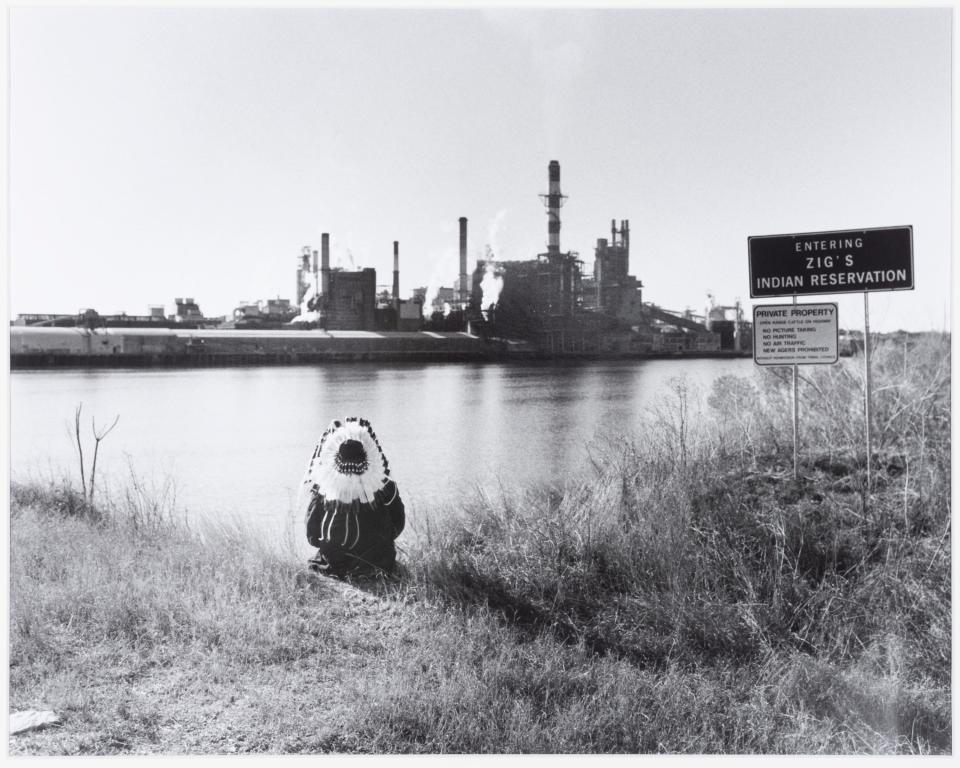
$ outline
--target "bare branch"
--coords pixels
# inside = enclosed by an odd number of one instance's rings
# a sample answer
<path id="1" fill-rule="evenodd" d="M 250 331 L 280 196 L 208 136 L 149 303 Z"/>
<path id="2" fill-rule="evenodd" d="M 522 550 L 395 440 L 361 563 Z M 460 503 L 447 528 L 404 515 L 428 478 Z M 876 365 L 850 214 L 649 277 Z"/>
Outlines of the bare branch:
<path id="1" fill-rule="evenodd" d="M 93 500 L 95 485 L 95 475 L 100 442 L 112 431 L 119 421 L 119 415 L 117 415 L 110 427 L 102 433 L 97 432 L 95 424 L 95 418 L 92 418 L 92 429 L 95 440 L 95 445 L 92 466 L 90 476 L 90 492 L 89 497 L 91 505 Z"/>
<path id="2" fill-rule="evenodd" d="M 117 415 L 109 428 L 105 430 L 102 434 L 98 434 L 95 425 L 95 421 L 96 420 L 92 421 L 94 436 L 98 442 L 103 439 L 114 429 L 117 424 L 119 420 L 119 415 Z"/>
<path id="3" fill-rule="evenodd" d="M 82 400 L 78 405 L 75 411 L 75 437 L 79 456 L 80 474 L 84 499 L 87 499 L 87 493 L 85 475 L 82 442 L 80 432 L 80 422 L 82 407 Z"/>

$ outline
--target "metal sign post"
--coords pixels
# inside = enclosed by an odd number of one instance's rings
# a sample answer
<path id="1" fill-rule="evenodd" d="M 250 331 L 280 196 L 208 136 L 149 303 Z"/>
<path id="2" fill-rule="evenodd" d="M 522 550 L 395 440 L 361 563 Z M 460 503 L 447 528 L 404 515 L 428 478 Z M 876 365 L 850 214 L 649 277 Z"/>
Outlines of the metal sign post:
<path id="1" fill-rule="evenodd" d="M 793 474 L 795 482 L 798 478 L 798 445 L 799 441 L 798 432 L 799 411 L 798 398 L 798 366 L 795 362 L 792 367 L 793 381 Z M 793 299 L 793 306 L 795 307 L 797 303 L 797 297 L 795 293 Z"/>
<path id="2" fill-rule="evenodd" d="M 864 292 L 864 349 L 865 371 L 865 397 L 864 401 L 865 417 L 866 451 L 866 489 L 868 497 L 871 491 L 871 467 L 872 461 L 871 438 L 871 411 L 870 407 L 871 401 L 870 342 L 869 307 L 868 292 Z"/>

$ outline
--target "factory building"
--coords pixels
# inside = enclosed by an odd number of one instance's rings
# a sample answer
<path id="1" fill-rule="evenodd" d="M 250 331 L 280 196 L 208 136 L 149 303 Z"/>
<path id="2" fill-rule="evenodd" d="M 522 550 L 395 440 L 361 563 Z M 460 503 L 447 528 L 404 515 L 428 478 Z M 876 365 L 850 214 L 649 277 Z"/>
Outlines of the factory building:
<path id="1" fill-rule="evenodd" d="M 422 302 L 418 302 L 414 300 L 399 300 L 396 330 L 405 332 L 418 331 L 422 329 L 423 321 Z"/>
<path id="2" fill-rule="evenodd" d="M 203 315 L 198 305 L 193 298 L 175 298 L 176 311 L 175 315 L 177 322 L 195 322 L 203 319 Z"/>
<path id="3" fill-rule="evenodd" d="M 448 313 L 457 305 L 457 298 L 458 292 L 456 287 L 441 287 L 437 288 L 435 293 L 428 308 L 431 313 L 435 312 Z"/>
<path id="4" fill-rule="evenodd" d="M 335 268 L 328 271 L 324 282 L 330 288 L 326 294 L 321 295 L 321 325 L 328 330 L 374 330 L 376 323 L 376 271 L 372 268 L 365 268 L 358 271 L 345 271 Z"/>
<path id="5" fill-rule="evenodd" d="M 504 330 L 508 328 L 513 332 L 533 332 L 535 327 L 544 325 L 549 318 L 571 318 L 582 306 L 582 264 L 576 252 L 562 252 L 560 248 L 560 209 L 567 198 L 560 190 L 560 167 L 558 161 L 550 161 L 548 168 L 548 192 L 540 196 L 547 210 L 548 220 L 548 234 L 547 251 L 537 255 L 536 259 L 517 261 L 478 260 L 473 276 L 471 296 L 474 310 L 489 311 L 489 301 L 484 300 L 482 286 L 485 274 L 490 271 L 502 280 L 502 287 L 496 301 L 496 318 Z"/>
<path id="6" fill-rule="evenodd" d="M 478 260 L 474 274 L 472 318 L 494 336 L 525 339 L 532 342 L 539 350 L 553 354 L 572 353 L 594 354 L 613 353 L 625 354 L 633 351 L 630 326 L 623 321 L 601 312 L 585 312 L 581 307 L 580 271 L 579 260 L 570 254 L 571 258 L 541 258 L 525 261 Z M 502 286 L 494 304 L 485 300 L 482 284 L 489 270 L 502 281 Z"/>
<path id="7" fill-rule="evenodd" d="M 705 324 L 708 330 L 718 334 L 720 338 L 720 348 L 724 350 L 745 351 L 752 351 L 752 323 L 745 321 L 742 307 L 738 299 L 733 306 L 725 306 L 717 305 L 712 294 L 708 292 L 707 297 L 708 301 L 705 313 Z"/>
<path id="8" fill-rule="evenodd" d="M 387 329 L 405 332 L 418 331 L 422 329 L 423 325 L 422 298 L 419 302 L 415 299 L 405 300 L 400 298 L 399 244 L 398 240 L 393 242 L 393 277 L 391 302 L 393 311 L 392 319 Z"/>
<path id="9" fill-rule="evenodd" d="M 551 317 L 570 317 L 577 306 L 577 298 L 579 294 L 580 272 L 577 263 L 558 259 L 553 261 L 538 258 L 534 260 L 518 261 L 496 261 L 478 260 L 474 275 L 474 291 L 482 294 L 480 286 L 489 264 L 503 283 L 496 305 L 496 310 L 502 318 L 509 312 L 533 319 L 545 319 Z"/>
<path id="10" fill-rule="evenodd" d="M 350 271 L 331 266 L 329 234 L 323 232 L 320 252 L 305 245 L 296 256 L 296 288 L 293 301 L 241 302 L 226 327 L 231 331 L 331 331 L 342 334 L 393 333 L 461 333 L 474 340 L 474 331 L 506 349 L 520 343 L 525 351 L 554 354 L 608 354 L 629 355 L 749 351 L 750 329 L 737 302 L 736 307 L 709 306 L 703 317 L 669 311 L 643 301 L 643 283 L 630 273 L 630 221 L 611 221 L 610 238 L 597 238 L 592 273 L 586 276 L 578 252 L 560 250 L 561 209 L 568 197 L 561 192 L 559 161 L 548 162 L 548 191 L 540 196 L 547 213 L 547 250 L 527 260 L 498 261 L 490 249 L 471 274 L 467 268 L 467 217 L 459 217 L 459 274 L 450 287 L 414 289 L 412 300 L 400 299 L 399 241 L 393 241 L 393 281 L 378 287 L 373 267 Z M 176 314 L 163 318 L 163 307 L 151 306 L 147 317 L 101 316 L 89 309 L 74 316 L 19 316 L 17 325 L 70 326 L 92 329 L 114 326 L 197 328 L 223 323 L 223 318 L 205 318 L 193 298 L 176 298 Z M 43 337 L 55 354 L 71 354 L 82 346 L 87 354 L 132 354 L 156 354 L 151 341 L 140 343 L 134 335 L 93 341 L 48 333 Z M 212 356 L 217 337 L 200 335 L 184 340 L 185 350 Z M 228 355 L 261 354 L 259 343 L 248 339 L 253 348 L 230 346 Z M 309 350 L 288 350 L 294 357 Z"/>
<path id="11" fill-rule="evenodd" d="M 603 315 L 585 313 L 582 262 L 577 251 L 562 252 L 560 245 L 560 209 L 567 198 L 560 190 L 560 163 L 552 160 L 548 166 L 548 192 L 540 196 L 545 205 L 548 218 L 547 251 L 530 260 L 516 261 L 479 260 L 473 275 L 472 298 L 472 313 L 475 318 L 486 317 L 486 323 L 497 335 L 512 336 L 534 340 L 540 348 L 552 351 L 598 351 L 611 344 L 619 347 L 624 341 L 623 332 L 629 329 Z M 501 287 L 494 304 L 484 294 L 482 285 L 488 273 L 499 279 Z M 627 249 L 619 248 L 604 257 L 625 269 Z"/>
<path id="12" fill-rule="evenodd" d="M 265 301 L 252 302 L 244 300 L 233 310 L 233 328 L 279 328 L 297 315 L 298 311 L 296 307 L 291 304 L 290 300 L 278 298 Z"/>
<path id="13" fill-rule="evenodd" d="M 91 308 L 80 309 L 76 314 L 20 314 L 11 324 L 15 326 L 111 328 L 164 327 L 182 326 L 186 328 L 214 327 L 224 321 L 225 317 L 205 317 L 193 298 L 176 298 L 175 302 L 177 309 L 174 315 L 164 316 L 164 305 L 148 305 L 148 315 L 132 315 L 122 312 L 116 314 L 104 315 Z"/>
<path id="14" fill-rule="evenodd" d="M 547 208 L 548 222 L 548 250 L 527 261 L 479 260 L 473 275 L 471 317 L 477 328 L 489 335 L 529 340 L 542 352 L 601 354 L 661 354 L 695 352 L 715 352 L 721 350 L 721 334 L 692 319 L 642 302 L 643 283 L 629 273 L 630 229 L 628 220 L 611 221 L 611 237 L 597 239 L 592 277 L 583 277 L 581 260 L 575 251 L 563 252 L 560 247 L 560 209 L 567 198 L 561 193 L 559 162 L 551 161 L 548 167 L 548 192 L 540 196 Z M 499 283 L 499 292 L 493 297 L 484 295 L 483 283 L 492 277 Z"/>
<path id="15" fill-rule="evenodd" d="M 329 233 L 322 233 L 320 253 L 305 245 L 297 259 L 295 305 L 299 312 L 295 319 L 295 324 L 316 324 L 327 330 L 356 330 L 373 331 L 377 326 L 377 313 L 378 301 L 375 269 L 371 268 L 349 271 L 330 266 Z M 396 247 L 395 241 L 394 288 L 396 292 L 399 279 Z"/>
<path id="16" fill-rule="evenodd" d="M 619 230 L 614 219 L 611 223 L 611 239 L 599 238 L 596 245 L 593 278 L 585 278 L 583 282 L 583 307 L 635 323 L 642 313 L 642 282 L 629 273 L 629 222 L 625 220 L 621 221 Z"/>
<path id="17" fill-rule="evenodd" d="M 424 320 L 422 310 L 423 301 L 422 297 L 410 299 L 394 299 L 391 291 L 381 285 L 377 296 L 376 323 L 377 330 L 412 332 L 423 330 Z"/>

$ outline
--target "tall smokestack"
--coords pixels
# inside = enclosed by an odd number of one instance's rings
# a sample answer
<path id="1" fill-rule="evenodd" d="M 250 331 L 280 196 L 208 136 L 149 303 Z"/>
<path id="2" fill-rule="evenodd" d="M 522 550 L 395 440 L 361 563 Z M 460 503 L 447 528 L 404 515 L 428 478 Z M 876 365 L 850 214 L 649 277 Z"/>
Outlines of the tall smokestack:
<path id="1" fill-rule="evenodd" d="M 540 196 L 547 208 L 548 222 L 548 255 L 559 255 L 560 251 L 559 237 L 560 229 L 560 210 L 566 198 L 560 191 L 560 166 L 558 161 L 553 160 L 548 165 L 548 194 Z"/>
<path id="2" fill-rule="evenodd" d="M 399 268 L 398 241 L 393 241 L 393 257 L 394 261 L 393 272 L 393 299 L 396 304 L 399 300 Z"/>
<path id="3" fill-rule="evenodd" d="M 321 294 L 326 302 L 329 292 L 330 263 L 329 240 L 329 233 L 322 233 L 321 254 Z"/>
<path id="4" fill-rule="evenodd" d="M 459 248 L 460 270 L 460 294 L 459 298 L 460 302 L 464 304 L 469 301 L 469 294 L 467 282 L 467 217 L 459 217 Z"/>

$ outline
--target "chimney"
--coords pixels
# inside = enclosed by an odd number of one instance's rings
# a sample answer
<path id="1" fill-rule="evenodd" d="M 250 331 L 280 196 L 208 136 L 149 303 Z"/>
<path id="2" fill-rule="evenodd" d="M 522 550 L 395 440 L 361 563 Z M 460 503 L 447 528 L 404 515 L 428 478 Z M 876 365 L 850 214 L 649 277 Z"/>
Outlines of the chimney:
<path id="1" fill-rule="evenodd" d="M 399 266 L 398 241 L 393 241 L 393 258 L 394 262 L 393 271 L 393 298 L 395 305 L 399 302 Z"/>
<path id="2" fill-rule="evenodd" d="M 460 269 L 460 294 L 459 299 L 461 303 L 466 304 L 469 300 L 469 293 L 467 283 L 467 217 L 459 217 L 459 247 Z"/>
<path id="3" fill-rule="evenodd" d="M 322 233 L 321 254 L 321 293 L 326 301 L 329 291 L 330 262 L 329 243 L 329 233 Z"/>
<path id="4" fill-rule="evenodd" d="M 596 253 L 594 267 L 594 276 L 596 287 L 596 298 L 598 311 L 603 309 L 602 296 L 603 266 L 603 260 L 608 244 L 606 239 L 600 238 L 597 242 Z"/>
<path id="5" fill-rule="evenodd" d="M 548 256 L 559 255 L 560 251 L 559 237 L 560 229 L 560 210 L 566 198 L 560 191 L 560 166 L 558 161 L 553 160 L 548 165 L 548 193 L 540 196 L 547 208 L 548 222 Z"/>

